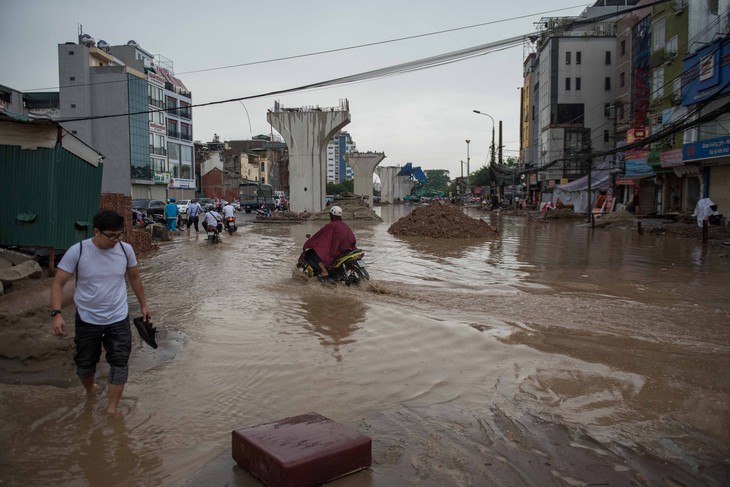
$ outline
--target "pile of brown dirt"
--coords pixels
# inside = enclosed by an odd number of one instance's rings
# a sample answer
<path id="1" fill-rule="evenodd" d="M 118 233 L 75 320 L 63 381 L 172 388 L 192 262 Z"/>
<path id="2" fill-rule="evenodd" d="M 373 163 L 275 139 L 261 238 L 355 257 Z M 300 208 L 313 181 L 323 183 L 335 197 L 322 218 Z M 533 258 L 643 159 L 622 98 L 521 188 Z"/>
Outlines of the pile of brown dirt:
<path id="1" fill-rule="evenodd" d="M 482 220 L 470 217 L 465 214 L 456 206 L 445 203 L 435 203 L 430 205 L 417 208 L 408 215 L 400 219 L 390 226 L 387 232 L 399 236 L 421 236 L 433 238 L 485 238 L 499 235 L 498 231 Z"/>
<path id="2" fill-rule="evenodd" d="M 694 223 L 684 223 L 678 222 L 676 223 L 665 223 L 657 227 L 648 229 L 648 233 L 660 235 L 665 235 L 675 237 L 691 238 L 701 240 L 703 228 Z M 713 240 L 726 241 L 730 242 L 730 227 L 711 225 L 708 228 L 708 239 Z"/>
<path id="3" fill-rule="evenodd" d="M 598 216 L 595 219 L 595 226 L 600 227 L 612 225 L 622 225 L 635 224 L 637 220 L 635 216 L 624 209 L 621 209 L 614 212 Z"/>
<path id="4" fill-rule="evenodd" d="M 366 203 L 362 198 L 356 195 L 345 194 L 334 198 L 333 204 L 320 211 L 311 216 L 310 220 L 329 220 L 329 211 L 332 206 L 339 206 L 343 209 L 342 219 L 346 221 L 361 220 L 382 221 L 382 218 L 375 213 Z"/>

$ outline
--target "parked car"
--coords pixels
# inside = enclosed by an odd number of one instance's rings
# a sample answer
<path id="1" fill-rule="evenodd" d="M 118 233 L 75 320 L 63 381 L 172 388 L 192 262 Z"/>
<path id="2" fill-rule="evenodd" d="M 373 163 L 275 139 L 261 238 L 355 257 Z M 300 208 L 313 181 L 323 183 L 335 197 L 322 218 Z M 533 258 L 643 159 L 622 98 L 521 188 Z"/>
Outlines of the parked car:
<path id="1" fill-rule="evenodd" d="M 184 214 L 188 213 L 187 212 L 188 206 L 190 204 L 190 200 L 180 200 L 175 204 L 177 204 L 179 213 Z"/>
<path id="2" fill-rule="evenodd" d="M 156 214 L 160 215 L 164 215 L 165 202 L 159 200 L 151 199 L 132 199 L 132 209 L 136 209 L 141 211 L 150 216 Z"/>
<path id="3" fill-rule="evenodd" d="M 207 211 L 213 208 L 214 206 L 214 200 L 210 198 L 200 198 L 199 197 L 198 202 L 203 210 Z"/>

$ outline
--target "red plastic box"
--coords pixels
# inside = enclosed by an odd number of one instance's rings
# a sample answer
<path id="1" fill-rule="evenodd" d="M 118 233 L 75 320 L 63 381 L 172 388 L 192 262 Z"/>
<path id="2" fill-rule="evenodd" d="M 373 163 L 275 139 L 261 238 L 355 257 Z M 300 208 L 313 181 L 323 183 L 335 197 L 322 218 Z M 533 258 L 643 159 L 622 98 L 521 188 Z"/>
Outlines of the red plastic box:
<path id="1" fill-rule="evenodd" d="M 310 487 L 322 484 L 356 471 L 369 467 L 371 463 L 371 439 L 334 421 L 312 412 L 302 415 L 283 419 L 278 421 L 232 431 L 232 456 L 238 464 L 269 486 L 276 487 Z"/>

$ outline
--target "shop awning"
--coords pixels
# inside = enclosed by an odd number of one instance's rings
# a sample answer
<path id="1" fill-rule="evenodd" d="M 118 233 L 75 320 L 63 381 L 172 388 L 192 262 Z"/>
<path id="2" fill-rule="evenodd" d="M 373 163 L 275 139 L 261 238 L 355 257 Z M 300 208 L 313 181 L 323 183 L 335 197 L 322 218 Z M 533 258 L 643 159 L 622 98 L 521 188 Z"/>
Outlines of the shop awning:
<path id="1" fill-rule="evenodd" d="M 699 166 L 693 165 L 685 165 L 681 166 L 677 166 L 672 168 L 676 176 L 681 178 L 686 176 L 699 175 L 701 171 Z"/>
<path id="2" fill-rule="evenodd" d="M 591 172 L 591 190 L 602 190 L 608 188 L 610 176 L 608 170 L 597 170 Z M 565 191 L 582 191 L 588 189 L 588 175 L 586 175 L 568 183 L 556 186 L 558 188 Z"/>

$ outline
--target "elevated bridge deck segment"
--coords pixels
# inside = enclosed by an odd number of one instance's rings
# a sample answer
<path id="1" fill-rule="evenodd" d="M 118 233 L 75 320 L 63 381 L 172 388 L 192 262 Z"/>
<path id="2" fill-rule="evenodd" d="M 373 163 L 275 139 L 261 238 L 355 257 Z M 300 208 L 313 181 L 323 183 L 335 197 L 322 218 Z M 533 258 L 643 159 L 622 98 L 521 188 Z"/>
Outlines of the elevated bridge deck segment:
<path id="1" fill-rule="evenodd" d="M 289 197 L 290 209 L 295 212 L 319 212 L 325 207 L 326 184 L 326 147 L 333 136 L 351 121 L 349 110 L 349 103 L 346 99 L 340 101 L 340 106 L 335 108 L 306 107 L 296 108 L 285 108 L 277 101 L 274 108 L 267 113 L 267 119 L 272 126 L 284 139 L 289 149 L 289 183 L 290 193 Z"/>

